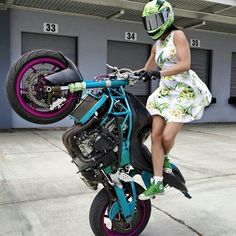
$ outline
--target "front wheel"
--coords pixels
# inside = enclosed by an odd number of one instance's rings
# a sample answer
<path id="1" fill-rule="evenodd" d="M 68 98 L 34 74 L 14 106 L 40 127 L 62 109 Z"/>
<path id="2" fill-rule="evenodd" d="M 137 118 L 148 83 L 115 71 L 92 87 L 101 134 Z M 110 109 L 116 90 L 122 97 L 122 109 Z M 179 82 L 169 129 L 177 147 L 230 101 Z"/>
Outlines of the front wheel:
<path id="1" fill-rule="evenodd" d="M 28 52 L 18 59 L 9 72 L 6 82 L 6 88 L 9 102 L 16 113 L 26 120 L 34 123 L 43 124 L 47 124 L 54 123 L 63 119 L 72 112 L 81 96 L 81 92 L 73 93 L 73 94 L 68 91 L 48 91 L 48 89 L 52 84 L 44 78 L 48 75 L 50 75 L 65 69 L 68 67 L 68 62 L 59 52 L 45 49 L 41 49 Z M 52 104 L 60 104 L 52 109 Z M 58 88 L 61 84 L 57 84 Z"/>
<path id="2" fill-rule="evenodd" d="M 115 218 L 111 221 L 108 216 L 109 211 L 111 207 L 114 202 L 113 202 L 105 189 L 102 189 L 97 195 L 93 201 L 90 210 L 89 219 L 90 217 L 90 225 L 93 231 L 96 236 L 135 236 L 140 235 L 145 228 L 149 220 L 151 212 L 151 204 L 150 200 L 145 201 L 141 201 L 137 198 L 137 202 L 134 216 L 130 222 L 126 222 L 122 215 L 123 214 L 118 213 Z M 137 194 L 141 194 L 144 190 L 141 186 L 135 183 Z M 127 200 L 130 200 L 130 195 L 127 191 Z"/>

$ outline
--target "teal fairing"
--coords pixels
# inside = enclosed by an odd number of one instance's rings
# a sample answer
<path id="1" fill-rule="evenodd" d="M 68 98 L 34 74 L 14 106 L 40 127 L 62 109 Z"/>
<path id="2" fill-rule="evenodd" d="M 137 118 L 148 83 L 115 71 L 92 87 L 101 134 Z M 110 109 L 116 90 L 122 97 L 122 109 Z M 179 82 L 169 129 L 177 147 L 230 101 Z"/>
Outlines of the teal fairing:
<path id="1" fill-rule="evenodd" d="M 104 92 L 101 96 L 95 95 L 88 91 L 83 97 L 84 100 L 89 97 L 94 97 L 89 101 L 92 103 L 88 110 L 84 111 L 85 113 L 80 119 L 76 118 L 76 111 L 72 112 L 71 117 L 78 123 L 82 125 L 86 123 L 94 116 L 96 116 L 96 113 L 101 106 L 109 99 L 109 103 L 110 105 L 107 112 L 101 120 L 100 125 L 104 125 L 110 117 L 114 117 L 121 118 L 121 122 L 118 124 L 120 127 L 122 139 L 122 147 L 120 147 L 120 159 L 118 165 L 120 167 L 131 164 L 130 148 L 132 128 L 133 127 L 132 120 L 132 112 L 130 107 L 129 102 L 126 96 L 126 92 L 123 87 L 127 83 L 124 81 L 116 81 L 116 83 L 113 83 L 114 87 L 108 88 L 104 87 Z M 134 181 L 131 181 L 130 183 L 132 191 L 132 200 L 128 202 L 124 193 L 124 189 L 114 186 L 114 189 L 117 196 L 118 202 L 115 202 L 112 207 L 109 214 L 109 218 L 112 220 L 118 212 L 122 212 L 125 218 L 132 217 L 134 214 L 135 205 L 137 200 L 137 194 L 134 185 Z M 107 84 L 102 81 L 99 82 L 85 81 L 87 87 L 101 87 Z M 112 166 L 108 166 L 104 168 L 104 171 L 107 175 L 113 172 Z M 83 102 L 74 110 L 80 109 Z M 118 87 L 117 82 L 124 85 Z"/>

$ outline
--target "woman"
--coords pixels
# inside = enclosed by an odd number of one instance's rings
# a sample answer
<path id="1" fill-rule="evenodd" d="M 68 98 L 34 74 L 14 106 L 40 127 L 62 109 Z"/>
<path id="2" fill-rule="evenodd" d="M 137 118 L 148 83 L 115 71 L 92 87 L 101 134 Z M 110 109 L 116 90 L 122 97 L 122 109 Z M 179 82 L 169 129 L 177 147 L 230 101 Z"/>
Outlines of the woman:
<path id="1" fill-rule="evenodd" d="M 201 118 L 205 107 L 211 103 L 211 95 L 206 86 L 190 68 L 191 60 L 189 45 L 184 33 L 173 26 L 174 20 L 174 14 L 171 6 L 167 1 L 159 0 L 153 0 L 146 4 L 143 13 L 143 20 L 144 26 L 149 36 L 156 41 L 152 49 L 151 54 L 143 70 L 139 72 L 145 81 L 149 80 L 154 76 L 160 78 L 160 86 L 149 97 L 147 103 L 147 108 L 153 117 L 153 121 L 151 137 L 152 141 L 152 157 L 154 177 L 151 180 L 151 186 L 139 196 L 139 200 L 146 200 L 151 198 L 157 194 L 164 194 L 163 181 L 163 170 L 171 174 L 171 166 L 169 162 L 168 155 L 174 144 L 176 136 L 181 129 L 183 124 Z M 159 69 L 156 69 L 158 65 Z"/>

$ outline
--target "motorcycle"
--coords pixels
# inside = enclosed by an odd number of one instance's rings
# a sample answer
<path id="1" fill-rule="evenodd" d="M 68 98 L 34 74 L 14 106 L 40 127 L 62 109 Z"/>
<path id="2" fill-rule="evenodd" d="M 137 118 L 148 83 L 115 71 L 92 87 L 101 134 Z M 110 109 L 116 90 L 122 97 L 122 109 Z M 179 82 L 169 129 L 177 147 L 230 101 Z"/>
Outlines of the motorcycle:
<path id="1" fill-rule="evenodd" d="M 48 124 L 56 122 L 69 115 L 74 121 L 74 125 L 63 134 L 62 141 L 71 157 L 73 162 L 78 168 L 78 172 L 84 182 L 90 189 L 97 190 L 99 184 L 103 186 L 94 199 L 90 208 L 89 219 L 91 228 L 95 235 L 101 236 L 105 235 L 132 236 L 140 235 L 148 223 L 151 213 L 151 200 L 144 201 L 138 200 L 138 195 L 144 191 L 143 187 L 133 180 L 136 175 L 140 175 L 146 187 L 150 187 L 150 179 L 153 175 L 151 153 L 144 143 L 150 133 L 152 122 L 152 118 L 142 103 L 132 94 L 124 90 L 125 86 L 134 86 L 139 79 L 130 69 L 112 67 L 113 73 L 96 77 L 96 79 L 84 81 L 81 74 L 74 64 L 60 52 L 48 50 L 35 50 L 25 54 L 14 64 L 8 74 L 6 85 L 8 98 L 12 107 L 20 116 L 29 121 L 40 124 Z M 181 191 L 185 197 L 190 198 L 184 178 L 177 166 L 172 163 L 172 173 L 163 173 L 165 187 L 173 187 Z M 82 96 L 82 90 L 87 92 Z"/>

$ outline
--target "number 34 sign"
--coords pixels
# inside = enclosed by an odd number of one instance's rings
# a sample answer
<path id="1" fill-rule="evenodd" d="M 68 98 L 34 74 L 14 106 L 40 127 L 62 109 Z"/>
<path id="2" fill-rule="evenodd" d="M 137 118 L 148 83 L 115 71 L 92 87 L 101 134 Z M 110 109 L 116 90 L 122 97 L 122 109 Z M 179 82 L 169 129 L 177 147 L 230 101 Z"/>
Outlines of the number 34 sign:
<path id="1" fill-rule="evenodd" d="M 58 33 L 58 24 L 50 23 L 45 23 L 44 22 L 43 27 L 44 32 L 51 33 Z"/>
<path id="2" fill-rule="evenodd" d="M 135 32 L 125 32 L 125 39 L 131 41 L 137 41 L 137 33 Z"/>

